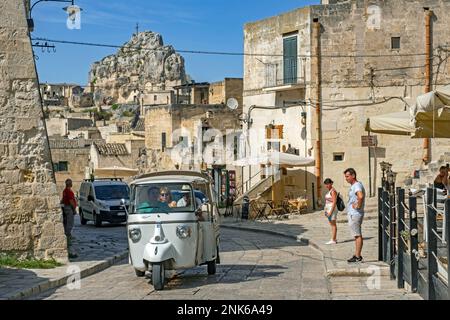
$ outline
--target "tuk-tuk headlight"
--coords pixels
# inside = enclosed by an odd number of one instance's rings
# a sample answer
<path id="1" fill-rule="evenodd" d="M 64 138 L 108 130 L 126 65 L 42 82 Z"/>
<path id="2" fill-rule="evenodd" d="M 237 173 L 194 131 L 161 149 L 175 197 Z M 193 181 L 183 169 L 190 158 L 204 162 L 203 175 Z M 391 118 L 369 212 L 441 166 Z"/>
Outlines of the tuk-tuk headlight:
<path id="1" fill-rule="evenodd" d="M 176 232 L 177 236 L 181 239 L 185 239 L 191 236 L 191 228 L 189 226 L 183 225 L 179 225 L 181 226 L 177 226 Z"/>
<path id="2" fill-rule="evenodd" d="M 129 230 L 129 236 L 131 240 L 135 243 L 139 241 L 141 238 L 141 232 L 140 228 L 133 228 Z"/>

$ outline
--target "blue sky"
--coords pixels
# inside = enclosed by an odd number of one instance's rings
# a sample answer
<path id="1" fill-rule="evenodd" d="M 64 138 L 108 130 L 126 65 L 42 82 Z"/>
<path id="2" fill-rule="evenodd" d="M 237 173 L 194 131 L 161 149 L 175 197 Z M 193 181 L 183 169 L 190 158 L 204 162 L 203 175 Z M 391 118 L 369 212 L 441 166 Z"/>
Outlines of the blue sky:
<path id="1" fill-rule="evenodd" d="M 149 30 L 162 34 L 165 44 L 172 44 L 176 50 L 202 50 L 243 52 L 243 25 L 247 22 L 255 21 L 310 4 L 319 4 L 319 0 L 187 0 L 74 0 L 82 9 L 81 30 L 69 30 L 66 26 L 66 13 L 61 9 L 67 4 L 52 2 L 44 2 L 37 5 L 33 10 L 35 29 L 31 36 L 60 40 L 114 44 L 121 45 L 129 40 L 138 21 L 141 30 Z M 40 48 L 35 48 L 35 53 L 38 57 L 37 64 L 40 82 L 64 82 L 86 84 L 91 64 L 107 55 L 115 53 L 114 49 L 56 44 L 56 53 L 42 53 Z M 239 56 L 214 56 L 183 54 L 186 62 L 186 70 L 196 82 L 207 81 L 217 81 L 227 77 L 242 77 L 243 58 Z"/>

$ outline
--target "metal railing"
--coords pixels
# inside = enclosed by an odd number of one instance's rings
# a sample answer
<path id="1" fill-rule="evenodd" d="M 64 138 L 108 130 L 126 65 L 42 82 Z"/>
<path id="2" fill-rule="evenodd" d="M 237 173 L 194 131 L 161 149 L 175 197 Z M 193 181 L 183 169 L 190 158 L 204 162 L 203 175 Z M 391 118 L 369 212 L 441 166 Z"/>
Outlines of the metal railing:
<path id="1" fill-rule="evenodd" d="M 280 86 L 284 85 L 297 84 L 305 84 L 306 78 L 306 58 L 300 58 L 290 60 L 285 60 L 281 59 L 269 63 L 265 63 L 265 87 L 268 88 Z"/>
<path id="2" fill-rule="evenodd" d="M 447 238 L 450 231 L 450 199 L 445 200 L 441 227 L 439 227 L 439 211 L 436 207 L 437 199 L 436 200 L 437 191 L 433 188 L 427 188 L 425 200 L 425 212 L 421 223 L 418 212 L 418 196 L 413 196 L 410 192 L 406 206 L 405 190 L 398 187 L 394 193 L 386 188 L 378 188 L 378 199 L 379 229 L 378 238 L 379 242 L 378 253 L 378 259 L 390 265 L 391 279 L 396 279 L 398 288 L 405 288 L 405 282 L 409 284 L 412 291 L 417 292 L 426 299 L 433 300 L 450 300 L 450 288 L 448 284 L 449 276 L 448 262 L 450 258 L 450 242 Z M 421 225 L 427 230 L 423 235 L 421 248 L 419 250 L 419 229 Z M 447 260 L 447 271 L 443 265 L 442 260 Z"/>

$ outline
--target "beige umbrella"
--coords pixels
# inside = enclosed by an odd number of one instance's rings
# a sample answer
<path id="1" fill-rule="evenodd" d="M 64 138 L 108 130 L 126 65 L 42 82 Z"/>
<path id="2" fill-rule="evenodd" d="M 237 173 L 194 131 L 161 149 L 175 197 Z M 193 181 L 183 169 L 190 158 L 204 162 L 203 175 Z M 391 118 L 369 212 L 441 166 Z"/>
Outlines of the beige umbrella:
<path id="1" fill-rule="evenodd" d="M 412 138 L 450 138 L 450 85 L 440 89 L 438 89 L 418 97 L 415 105 L 411 110 L 412 125 L 416 128 Z"/>
<path id="2" fill-rule="evenodd" d="M 139 172 L 139 170 L 122 167 L 110 167 L 106 168 L 100 168 L 94 169 L 94 175 L 97 177 L 112 177 L 114 178 L 129 177 L 137 175 Z"/>

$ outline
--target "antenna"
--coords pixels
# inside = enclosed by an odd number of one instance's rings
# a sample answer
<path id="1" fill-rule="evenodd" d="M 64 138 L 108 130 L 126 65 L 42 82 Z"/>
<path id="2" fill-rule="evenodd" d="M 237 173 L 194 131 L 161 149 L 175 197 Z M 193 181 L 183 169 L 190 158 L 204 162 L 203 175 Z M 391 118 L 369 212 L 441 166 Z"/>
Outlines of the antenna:
<path id="1" fill-rule="evenodd" d="M 236 110 L 239 106 L 238 100 L 235 98 L 229 98 L 227 101 L 227 107 L 231 109 L 232 110 Z"/>

